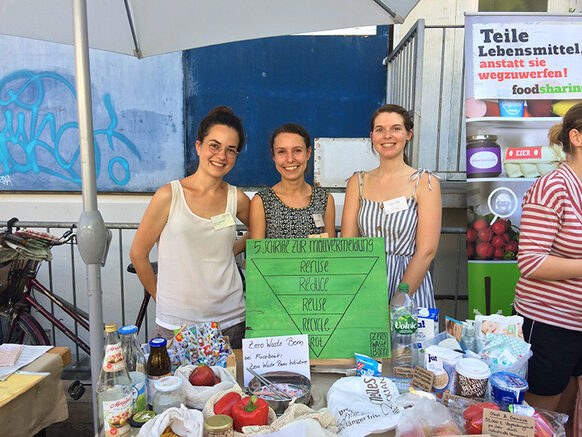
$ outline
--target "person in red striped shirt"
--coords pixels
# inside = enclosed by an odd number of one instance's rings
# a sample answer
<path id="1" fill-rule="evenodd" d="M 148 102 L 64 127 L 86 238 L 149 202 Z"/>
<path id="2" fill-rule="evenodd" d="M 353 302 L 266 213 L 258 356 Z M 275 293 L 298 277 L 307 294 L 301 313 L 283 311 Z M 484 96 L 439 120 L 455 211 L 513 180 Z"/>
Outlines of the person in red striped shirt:
<path id="1" fill-rule="evenodd" d="M 526 401 L 535 407 L 567 413 L 572 419 L 577 390 L 576 378 L 582 376 L 582 103 L 578 103 L 565 114 L 563 121 L 550 129 L 548 136 L 551 143 L 561 145 L 568 157 L 567 161 L 557 169 L 537 180 L 528 191 L 523 200 L 518 257 L 518 265 L 521 275 L 516 286 L 514 308 L 524 319 L 524 339 L 532 345 L 533 355 L 528 364 L 528 376 L 529 390 L 526 394 Z"/>

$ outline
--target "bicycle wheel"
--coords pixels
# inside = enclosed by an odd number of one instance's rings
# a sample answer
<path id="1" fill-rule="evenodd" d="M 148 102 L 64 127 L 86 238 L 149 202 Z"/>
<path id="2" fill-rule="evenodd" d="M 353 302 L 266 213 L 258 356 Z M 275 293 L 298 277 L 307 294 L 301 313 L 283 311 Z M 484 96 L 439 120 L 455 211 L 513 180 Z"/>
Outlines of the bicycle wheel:
<path id="1" fill-rule="evenodd" d="M 46 336 L 41 333 L 42 329 L 32 317 L 24 314 L 18 320 L 10 338 L 6 338 L 9 330 L 10 322 L 9 314 L 4 311 L 0 311 L 0 344 L 7 343 L 12 343 L 28 345 L 47 345 Z"/>

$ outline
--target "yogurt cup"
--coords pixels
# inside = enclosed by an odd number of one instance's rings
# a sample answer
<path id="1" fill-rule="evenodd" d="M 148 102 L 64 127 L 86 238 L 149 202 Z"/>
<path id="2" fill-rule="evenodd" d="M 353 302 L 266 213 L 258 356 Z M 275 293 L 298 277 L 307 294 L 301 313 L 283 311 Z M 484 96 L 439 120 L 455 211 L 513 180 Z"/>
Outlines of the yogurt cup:
<path id="1" fill-rule="evenodd" d="M 520 404 L 523 402 L 525 393 L 528 389 L 528 384 L 525 379 L 515 374 L 507 372 L 496 372 L 490 377 L 491 391 L 491 395 L 494 400 L 501 403 L 510 404 Z"/>
<path id="2" fill-rule="evenodd" d="M 498 105 L 499 103 L 499 111 L 501 117 L 524 117 L 524 100 L 499 100 Z"/>
<path id="3" fill-rule="evenodd" d="M 455 371 L 457 375 L 457 393 L 455 394 L 465 397 L 483 397 L 486 391 L 488 379 L 491 374 L 490 370 L 487 364 L 479 359 L 471 358 L 463 358 L 455 365 Z"/>

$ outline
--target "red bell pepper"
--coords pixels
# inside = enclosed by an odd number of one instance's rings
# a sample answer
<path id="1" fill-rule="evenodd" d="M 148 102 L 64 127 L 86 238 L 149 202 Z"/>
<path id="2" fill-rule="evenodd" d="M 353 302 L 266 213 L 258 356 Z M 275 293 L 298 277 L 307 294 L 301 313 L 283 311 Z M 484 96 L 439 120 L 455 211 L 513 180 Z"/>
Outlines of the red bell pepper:
<path id="1" fill-rule="evenodd" d="M 535 425 L 535 437 L 550 437 L 554 436 L 554 431 L 551 425 L 548 421 L 542 414 L 535 410 L 533 416 L 536 420 Z"/>
<path id="2" fill-rule="evenodd" d="M 232 412 L 233 406 L 237 403 L 241 401 L 241 397 L 239 393 L 233 392 L 229 392 L 217 401 L 214 406 L 214 413 L 217 415 L 227 415 L 232 417 Z"/>
<path id="3" fill-rule="evenodd" d="M 469 406 L 464 412 L 463 416 L 465 420 L 465 424 L 464 425 L 466 433 L 472 435 L 478 434 L 482 434 L 483 418 L 483 409 L 500 410 L 499 406 L 493 403 L 480 403 Z"/>
<path id="4" fill-rule="evenodd" d="M 253 425 L 268 425 L 268 418 L 269 408 L 266 401 L 254 395 L 244 398 L 233 406 L 232 411 L 232 416 L 235 428 L 238 432 L 242 432 L 242 427 Z"/>

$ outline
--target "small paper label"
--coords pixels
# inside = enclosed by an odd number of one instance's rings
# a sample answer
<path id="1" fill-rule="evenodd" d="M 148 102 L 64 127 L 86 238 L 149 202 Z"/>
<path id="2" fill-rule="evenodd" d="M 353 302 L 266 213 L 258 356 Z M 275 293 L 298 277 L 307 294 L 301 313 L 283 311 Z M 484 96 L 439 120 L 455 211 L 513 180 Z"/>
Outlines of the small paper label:
<path id="1" fill-rule="evenodd" d="M 466 400 L 470 398 L 468 398 L 452 394 L 449 392 L 445 392 L 443 395 L 442 400 L 442 404 L 448 407 L 450 399 L 451 400 Z"/>
<path id="2" fill-rule="evenodd" d="M 102 367 L 105 372 L 117 372 L 121 370 L 125 367 L 125 363 L 121 347 L 121 343 L 115 343 L 117 344 L 106 345 L 105 350 L 105 354 Z"/>
<path id="3" fill-rule="evenodd" d="M 308 238 L 329 238 L 329 234 L 327 233 L 321 233 L 319 234 L 312 234 L 308 235 Z"/>
<path id="4" fill-rule="evenodd" d="M 223 229 L 231 226 L 235 226 L 235 222 L 234 218 L 231 213 L 224 213 L 219 215 L 211 217 L 211 219 L 214 229 L 217 230 Z"/>
<path id="5" fill-rule="evenodd" d="M 425 391 L 430 392 L 432 388 L 434 377 L 433 373 L 419 366 L 416 366 L 413 373 L 413 379 L 412 383 L 417 387 Z"/>
<path id="6" fill-rule="evenodd" d="M 414 372 L 414 370 L 410 368 L 400 367 L 394 367 L 393 370 L 393 375 L 394 377 L 403 378 L 408 378 L 412 379 Z"/>
<path id="7" fill-rule="evenodd" d="M 494 437 L 534 437 L 535 433 L 535 419 L 536 418 L 513 414 L 507 412 L 488 409 L 483 409 L 483 434 L 489 434 Z"/>
<path id="8" fill-rule="evenodd" d="M 312 215 L 314 222 L 315 226 L 318 227 L 324 227 L 324 221 L 321 213 L 316 213 Z"/>
<path id="9" fill-rule="evenodd" d="M 515 147 L 506 149 L 505 158 L 507 160 L 511 160 L 515 161 L 524 160 L 533 160 L 542 161 L 542 150 L 541 146 L 536 146 L 532 147 Z"/>
<path id="10" fill-rule="evenodd" d="M 408 207 L 405 196 L 401 196 L 384 202 L 383 203 L 383 209 L 386 215 L 389 215 L 401 211 L 406 210 Z"/>
<path id="11" fill-rule="evenodd" d="M 129 423 L 129 419 L 132 415 L 132 396 L 128 395 L 111 401 L 102 401 L 104 426 L 105 436 L 123 436 L 130 433 L 131 429 Z"/>

